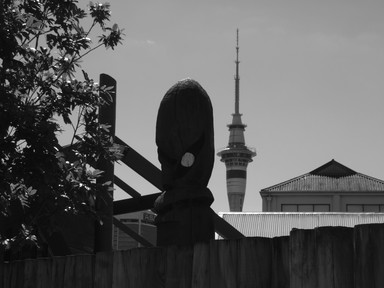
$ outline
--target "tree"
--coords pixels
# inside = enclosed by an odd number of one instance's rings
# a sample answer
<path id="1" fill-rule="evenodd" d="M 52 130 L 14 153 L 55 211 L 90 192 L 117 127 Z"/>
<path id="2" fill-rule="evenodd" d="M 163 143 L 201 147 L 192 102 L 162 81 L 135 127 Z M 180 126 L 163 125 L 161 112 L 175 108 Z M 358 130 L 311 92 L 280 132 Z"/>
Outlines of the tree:
<path id="1" fill-rule="evenodd" d="M 101 184 L 94 181 L 104 172 L 91 167 L 93 163 L 101 158 L 113 161 L 122 156 L 108 133 L 108 126 L 98 123 L 98 107 L 110 104 L 110 87 L 101 87 L 87 75 L 86 71 L 80 71 L 80 62 L 87 54 L 100 47 L 110 48 L 114 49 L 122 40 L 122 32 L 117 25 L 107 26 L 110 20 L 110 4 L 89 3 L 90 24 L 86 30 L 82 23 L 87 17 L 87 13 L 79 7 L 76 0 L 1 0 L 0 6 L 0 241 L 8 249 L 17 250 L 29 245 L 42 246 L 47 242 L 47 238 L 55 232 L 54 215 L 71 214 L 91 214 L 97 217 L 94 205 L 94 198 L 112 188 L 109 182 Z M 71 143 L 64 149 L 59 145 L 58 137 L 66 125 L 72 127 L 73 133 Z M 98 43 L 93 44 L 90 37 L 96 27 L 101 27 Z"/>

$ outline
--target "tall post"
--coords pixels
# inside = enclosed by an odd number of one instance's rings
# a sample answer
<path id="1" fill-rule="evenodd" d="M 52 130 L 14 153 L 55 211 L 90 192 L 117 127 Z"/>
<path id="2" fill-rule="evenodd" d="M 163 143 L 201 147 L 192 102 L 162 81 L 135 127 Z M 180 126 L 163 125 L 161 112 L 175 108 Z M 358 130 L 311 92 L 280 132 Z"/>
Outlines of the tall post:
<path id="1" fill-rule="evenodd" d="M 191 79 L 185 79 L 177 83 L 167 91 L 160 105 L 156 126 L 156 143 L 158 147 L 158 156 L 162 169 L 162 178 L 164 193 L 155 200 L 155 209 L 158 214 L 156 218 L 157 232 L 157 242 L 158 246 L 171 245 L 189 245 L 197 242 L 210 240 L 214 238 L 214 228 L 213 219 L 210 207 L 213 201 L 213 195 L 207 187 L 212 171 L 214 158 L 213 115 L 212 106 L 208 94 L 197 82 Z"/>
<path id="2" fill-rule="evenodd" d="M 100 195 L 99 194 L 96 200 L 96 209 L 101 221 L 97 221 L 95 229 L 95 245 L 94 250 L 95 252 L 108 251 L 112 251 L 112 238 L 113 216 L 113 190 L 111 189 L 104 194 Z M 99 123 L 101 124 L 110 125 L 109 131 L 112 138 L 114 139 L 115 135 L 116 113 L 116 80 L 105 74 L 100 74 L 100 86 L 113 87 L 109 92 L 112 99 L 112 103 L 101 106 L 99 112 Z M 101 177 L 97 179 L 97 183 L 104 183 L 110 181 L 113 188 L 114 170 L 114 164 L 106 159 L 100 159 L 98 162 L 98 169 L 104 171 Z"/>

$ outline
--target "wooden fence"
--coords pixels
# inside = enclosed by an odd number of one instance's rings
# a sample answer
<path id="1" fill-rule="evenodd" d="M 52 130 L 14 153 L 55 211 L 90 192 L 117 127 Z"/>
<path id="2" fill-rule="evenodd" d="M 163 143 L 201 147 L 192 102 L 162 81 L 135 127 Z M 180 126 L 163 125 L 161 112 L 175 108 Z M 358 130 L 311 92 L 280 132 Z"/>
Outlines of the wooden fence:
<path id="1" fill-rule="evenodd" d="M 191 247 L 138 248 L 124 251 L 102 252 L 92 255 L 87 255 L 60 257 L 4 263 L 0 267 L 0 283 L 4 288 L 13 287 L 95 287 L 133 287 L 137 288 L 152 287 L 221 287 L 268 287 L 315 288 L 319 287 L 330 288 L 334 287 L 359 288 L 384 287 L 384 224 L 357 225 L 353 228 L 337 227 L 323 227 L 312 230 L 293 230 L 289 236 L 272 238 L 246 238 L 234 240 L 220 240 L 197 244 Z"/>

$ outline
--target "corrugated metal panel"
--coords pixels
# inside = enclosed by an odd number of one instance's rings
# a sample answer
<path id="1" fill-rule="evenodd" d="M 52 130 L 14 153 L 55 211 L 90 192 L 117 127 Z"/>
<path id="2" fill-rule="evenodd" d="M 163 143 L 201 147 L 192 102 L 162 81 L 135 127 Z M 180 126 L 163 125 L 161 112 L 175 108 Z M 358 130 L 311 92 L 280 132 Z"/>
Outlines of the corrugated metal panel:
<path id="1" fill-rule="evenodd" d="M 262 191 L 333 191 L 384 191 L 384 181 L 365 175 L 358 173 L 354 175 L 338 178 L 308 174 L 303 175 L 282 183 L 263 189 Z"/>
<path id="2" fill-rule="evenodd" d="M 317 227 L 330 226 L 336 226 L 353 227 L 358 224 L 379 223 L 384 223 L 384 213 L 282 213 L 278 212 L 272 213 L 267 212 L 231 213 L 222 212 L 218 214 L 240 232 L 247 237 L 270 237 L 285 236 L 289 235 L 291 230 L 295 228 L 300 229 L 312 229 Z"/>

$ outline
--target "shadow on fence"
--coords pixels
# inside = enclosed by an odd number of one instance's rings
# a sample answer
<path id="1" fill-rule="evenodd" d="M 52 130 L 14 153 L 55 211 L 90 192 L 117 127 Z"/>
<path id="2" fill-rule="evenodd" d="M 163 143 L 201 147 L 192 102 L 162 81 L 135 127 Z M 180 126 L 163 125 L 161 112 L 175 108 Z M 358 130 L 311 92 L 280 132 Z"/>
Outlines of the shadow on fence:
<path id="1" fill-rule="evenodd" d="M 230 287 L 290 287 L 294 288 L 309 287 L 343 287 L 354 288 L 384 287 L 384 224 L 357 225 L 353 228 L 337 227 L 323 227 L 310 230 L 292 230 L 290 236 L 271 238 L 245 238 L 234 240 L 222 240 L 182 247 L 177 246 L 149 248 L 140 248 L 123 251 L 101 252 L 94 255 L 85 255 L 37 259 L 4 263 L 0 269 L 3 287 L 117 287 Z"/>

